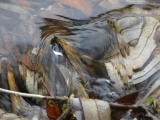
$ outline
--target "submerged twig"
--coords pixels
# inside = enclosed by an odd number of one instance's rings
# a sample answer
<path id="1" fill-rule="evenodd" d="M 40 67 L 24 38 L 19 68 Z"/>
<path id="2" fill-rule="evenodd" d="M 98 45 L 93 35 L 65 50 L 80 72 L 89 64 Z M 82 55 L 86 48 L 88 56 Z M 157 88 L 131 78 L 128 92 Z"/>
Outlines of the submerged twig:
<path id="1" fill-rule="evenodd" d="M 17 96 L 27 97 L 32 98 L 47 99 L 57 100 L 66 101 L 68 100 L 68 98 L 56 96 L 54 97 L 50 96 L 46 96 L 35 94 L 24 93 L 18 92 L 13 91 L 4 89 L 2 88 L 0 88 L 0 92 L 3 92 L 9 94 L 13 94 Z M 134 105 L 127 105 L 116 103 L 109 103 L 110 106 L 113 107 L 129 108 L 138 108 L 142 106 Z"/>
<path id="2" fill-rule="evenodd" d="M 42 84 L 46 90 L 49 97 L 50 95 L 51 97 L 51 91 L 50 93 L 49 89 L 45 83 L 41 81 L 40 84 Z"/>
<path id="3" fill-rule="evenodd" d="M 142 106 L 134 105 L 127 105 L 116 103 L 110 103 L 108 104 L 112 107 L 114 107 L 127 108 L 134 108 L 132 109 L 137 108 L 141 107 Z"/>
<path id="4" fill-rule="evenodd" d="M 69 100 L 68 99 L 68 98 L 56 96 L 55 97 L 51 96 L 46 96 L 35 94 L 24 93 L 18 92 L 13 91 L 4 89 L 2 88 L 0 88 L 0 92 L 6 93 L 9 94 L 13 94 L 17 96 L 27 97 L 32 98 L 46 99 L 58 100 L 65 101 Z"/>
<path id="5" fill-rule="evenodd" d="M 68 107 L 66 109 L 57 120 L 63 120 L 69 113 L 71 109 Z"/>

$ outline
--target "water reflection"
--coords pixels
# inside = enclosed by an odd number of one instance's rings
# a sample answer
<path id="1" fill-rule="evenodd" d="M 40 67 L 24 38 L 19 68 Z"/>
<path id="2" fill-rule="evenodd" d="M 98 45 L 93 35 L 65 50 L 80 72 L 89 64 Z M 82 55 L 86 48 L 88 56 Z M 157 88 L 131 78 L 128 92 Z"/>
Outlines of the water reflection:
<path id="1" fill-rule="evenodd" d="M 95 16 L 93 16 L 97 14 L 92 14 L 89 18 L 81 20 L 75 18 L 58 15 L 57 17 L 60 17 L 59 20 L 51 19 L 43 19 L 47 25 L 41 26 L 42 32 L 42 38 L 46 38 L 47 36 L 54 37 L 51 33 L 55 33 L 58 37 L 67 41 L 76 51 L 80 57 L 80 58 L 87 67 L 88 68 L 82 68 L 82 72 L 85 69 L 89 75 L 96 78 L 99 77 L 108 78 L 112 80 L 116 83 L 116 87 L 119 91 L 123 91 L 123 87 L 128 87 L 124 84 L 136 84 L 139 82 L 144 82 L 152 74 L 154 75 L 160 69 L 157 67 L 155 68 L 152 63 L 157 60 L 158 64 L 160 60 L 159 57 L 159 53 L 154 54 L 158 46 L 154 41 L 156 39 L 152 37 L 156 35 L 156 32 L 159 27 L 159 18 L 156 17 L 159 13 L 159 4 L 146 3 L 145 1 L 138 1 L 135 6 L 131 1 L 119 4 L 121 5 L 119 7 L 115 2 L 114 11 L 111 7 L 103 11 L 104 13 Z M 152 83 L 155 82 L 155 79 L 151 79 Z M 72 58 L 74 62 L 77 59 Z M 106 67 L 105 70 L 103 69 L 104 65 Z M 154 68 L 153 71 L 149 68 Z M 117 9 L 122 7 L 122 9 Z M 103 67 L 100 65 L 103 64 Z M 60 26 L 63 25 L 63 27 Z"/>
<path id="2" fill-rule="evenodd" d="M 159 39 L 158 35 L 159 27 L 159 4 L 152 2 L 154 1 L 148 2 L 144 0 L 138 1 L 134 3 L 128 0 L 121 2 L 121 0 L 115 0 L 114 3 L 110 0 L 79 0 L 72 2 L 69 0 L 66 4 L 65 0 L 45 0 L 47 1 L 39 0 L 30 1 L 24 0 L 0 0 L 0 56 L 1 58 L 5 57 L 11 61 L 12 66 L 16 68 L 15 73 L 19 79 L 21 79 L 19 83 L 20 88 L 23 89 L 21 85 L 23 81 L 22 77 L 25 81 L 30 79 L 23 75 L 19 69 L 24 69 L 29 73 L 33 74 L 31 77 L 33 81 L 26 87 L 24 91 L 31 88 L 27 87 L 32 86 L 38 87 L 38 81 L 43 80 L 50 85 L 55 85 L 51 88 L 53 95 L 68 95 L 70 91 L 68 86 L 70 78 L 66 75 L 72 75 L 72 78 L 81 81 L 82 77 L 89 80 L 90 84 L 93 83 L 93 88 L 85 88 L 98 92 L 99 98 L 107 100 L 111 100 L 107 96 L 109 93 L 114 91 L 118 94 L 122 93 L 124 88 L 127 88 L 126 84 L 131 83 L 136 84 L 152 78 L 150 84 L 157 80 L 151 76 L 155 74 L 157 79 L 159 70 L 158 66 L 160 61 L 159 56 Z M 63 57 L 62 55 L 63 49 L 72 60 L 70 63 L 75 69 L 71 68 Z M 56 37 L 62 44 L 52 44 L 51 41 Z M 39 91 L 29 90 L 27 91 L 44 94 L 45 90 L 40 89 Z M 110 79 L 116 86 L 111 86 L 109 82 L 106 82 L 106 79 Z M 61 57 L 55 55 L 56 51 L 60 53 Z M 3 74 L 4 70 L 1 70 L 1 74 Z M 22 78 L 20 78 L 18 76 L 20 73 Z M 98 86 L 103 86 L 101 90 Z M 64 44 L 69 45 L 65 48 Z M 36 77 L 37 83 L 34 81 Z M 79 93 L 81 97 L 83 93 Z M 80 74 L 78 77 L 77 73 Z"/>
<path id="3" fill-rule="evenodd" d="M 102 33 L 103 35 L 103 30 L 101 30 L 102 27 L 107 26 L 108 22 L 107 24 L 104 19 L 105 18 L 110 15 L 105 14 L 108 11 L 110 11 L 114 9 L 118 9 L 126 6 L 133 3 L 129 2 L 122 2 L 122 4 L 119 0 L 115 0 L 113 4 L 112 1 L 106 1 L 98 0 L 86 1 L 87 6 L 91 6 L 89 7 L 93 9 L 92 10 L 89 15 L 84 13 L 83 9 L 82 11 L 83 5 L 81 9 L 81 2 L 79 3 L 77 2 L 79 5 L 78 9 L 77 9 L 71 5 L 66 4 L 63 0 L 61 2 L 57 1 L 51 1 L 49 0 L 44 3 L 43 1 L 23 1 L 23 2 L 19 0 L 9 0 L 5 1 L 1 1 L 0 9 L 1 9 L 0 13 L 1 25 L 2 26 L 11 34 L 7 35 L 12 39 L 14 38 L 16 40 L 11 40 L 16 44 L 15 42 L 19 43 L 23 43 L 30 44 L 32 45 L 36 43 L 40 32 L 39 27 L 44 26 L 41 24 L 44 24 L 51 25 L 52 33 L 57 33 L 61 35 L 59 36 L 65 36 L 66 39 L 74 40 L 77 41 L 77 40 L 86 38 L 86 40 L 88 36 L 92 36 L 92 34 L 99 34 L 98 32 Z M 100 15 L 100 14 L 104 14 L 104 15 Z"/>

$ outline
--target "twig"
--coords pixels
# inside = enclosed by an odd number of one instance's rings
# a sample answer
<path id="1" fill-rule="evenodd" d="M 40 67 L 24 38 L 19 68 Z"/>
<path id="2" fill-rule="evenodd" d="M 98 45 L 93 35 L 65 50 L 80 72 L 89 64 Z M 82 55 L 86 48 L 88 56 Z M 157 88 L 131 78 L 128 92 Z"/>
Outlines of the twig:
<path id="1" fill-rule="evenodd" d="M 57 120 L 63 120 L 69 113 L 71 109 L 68 107 L 66 109 Z"/>
<path id="2" fill-rule="evenodd" d="M 32 98 L 46 99 L 58 100 L 65 101 L 69 100 L 68 99 L 68 98 L 61 97 L 57 96 L 53 97 L 50 96 L 46 96 L 35 94 L 24 93 L 12 91 L 10 90 L 5 90 L 7 89 L 0 88 L 0 92 L 1 92 L 9 94 L 13 94 L 17 96 L 27 97 Z"/>
<path id="3" fill-rule="evenodd" d="M 48 96 L 51 96 L 51 91 L 50 93 L 49 89 L 45 83 L 41 81 L 40 84 L 42 84 L 45 88 L 47 92 Z"/>
<path id="4" fill-rule="evenodd" d="M 67 98 L 56 96 L 54 97 L 50 96 L 46 96 L 35 94 L 24 93 L 18 92 L 13 91 L 4 89 L 2 88 L 0 88 L 0 92 L 6 93 L 9 94 L 13 94 L 17 96 L 27 97 L 32 98 L 47 99 L 57 100 L 66 101 L 69 99 Z M 127 105 L 116 103 L 109 103 L 110 106 L 113 107 L 129 108 L 138 108 L 142 106 L 134 105 Z M 66 115 L 66 111 L 65 110 L 64 115 Z"/>
<path id="5" fill-rule="evenodd" d="M 132 109 L 137 108 L 141 107 L 142 106 L 134 105 L 127 105 L 116 103 L 110 103 L 108 104 L 112 107 L 114 107 L 127 108 L 134 108 Z"/>

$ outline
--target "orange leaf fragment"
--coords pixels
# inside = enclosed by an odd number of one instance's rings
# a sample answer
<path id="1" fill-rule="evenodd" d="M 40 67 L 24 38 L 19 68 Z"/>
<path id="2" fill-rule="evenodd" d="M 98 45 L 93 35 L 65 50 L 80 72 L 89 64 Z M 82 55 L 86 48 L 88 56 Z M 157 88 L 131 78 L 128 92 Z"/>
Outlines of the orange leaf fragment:
<path id="1" fill-rule="evenodd" d="M 60 117 L 61 113 L 61 111 L 58 105 L 58 104 L 51 100 L 46 100 L 46 105 L 47 115 L 49 118 L 50 119 L 56 119 Z"/>

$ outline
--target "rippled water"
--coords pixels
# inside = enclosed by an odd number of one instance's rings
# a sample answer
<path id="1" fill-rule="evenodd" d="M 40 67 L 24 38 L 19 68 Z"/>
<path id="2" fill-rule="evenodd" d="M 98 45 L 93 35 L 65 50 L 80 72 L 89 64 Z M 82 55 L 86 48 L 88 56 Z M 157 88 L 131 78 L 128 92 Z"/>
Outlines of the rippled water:
<path id="1" fill-rule="evenodd" d="M 102 83 L 107 79 L 111 80 L 115 83 L 114 87 L 121 93 L 126 84 L 135 85 L 141 82 L 148 81 L 144 86 L 149 86 L 159 78 L 160 67 L 159 46 L 160 39 L 159 35 L 160 29 L 159 25 L 160 5 L 156 0 L 152 1 L 138 0 L 137 1 L 127 0 L 120 2 L 120 0 L 110 1 L 112 0 L 83 0 L 78 3 L 70 2 L 67 3 L 63 0 L 58 1 L 50 0 L 43 1 L 43 0 L 25 1 L 19 0 L 0 0 L 0 55 L 1 59 L 9 59 L 14 67 L 18 64 L 20 69 L 23 69 L 23 63 L 27 68 L 29 74 L 34 74 L 29 76 L 31 78 L 25 78 L 22 73 L 20 73 L 26 80 L 31 79 L 35 75 L 38 79 L 55 79 L 51 82 L 52 86 L 56 81 L 56 84 L 53 88 L 53 95 L 67 95 L 65 86 L 69 83 L 64 83 L 67 72 L 62 71 L 62 73 L 57 74 L 60 70 L 54 67 L 56 63 L 60 63 L 66 67 L 67 66 L 63 57 L 62 52 L 57 44 L 51 47 L 49 42 L 57 36 L 61 41 L 61 47 L 66 47 L 62 45 L 62 41 L 64 41 L 71 46 L 62 50 L 66 50 L 73 47 L 66 55 L 73 59 L 70 63 L 81 77 L 87 79 L 88 75 L 90 79 L 95 78 L 96 80 L 94 89 L 99 91 L 100 96 L 99 97 L 107 100 L 106 95 L 112 91 L 109 86 L 106 86 Z M 37 60 L 34 54 L 36 50 L 39 50 L 38 58 L 43 66 L 36 69 L 36 75 L 33 71 L 35 70 L 34 66 Z M 74 50 L 78 53 L 78 58 L 68 54 Z M 44 45 L 41 49 L 38 49 L 39 45 L 44 43 L 42 41 L 49 41 L 46 46 Z M 34 93 L 34 89 L 28 87 L 27 90 Z M 104 89 L 98 90 L 97 86 L 104 87 Z M 63 86 L 65 89 L 59 90 L 59 86 Z M 50 49 L 55 52 L 47 54 Z M 29 85 L 35 85 L 35 83 L 28 82 Z M 76 63 L 80 62 L 79 67 Z M 59 58 L 54 56 L 59 55 Z M 32 60 L 33 63 L 28 62 Z M 1 72 L 5 72 L 2 69 Z"/>

